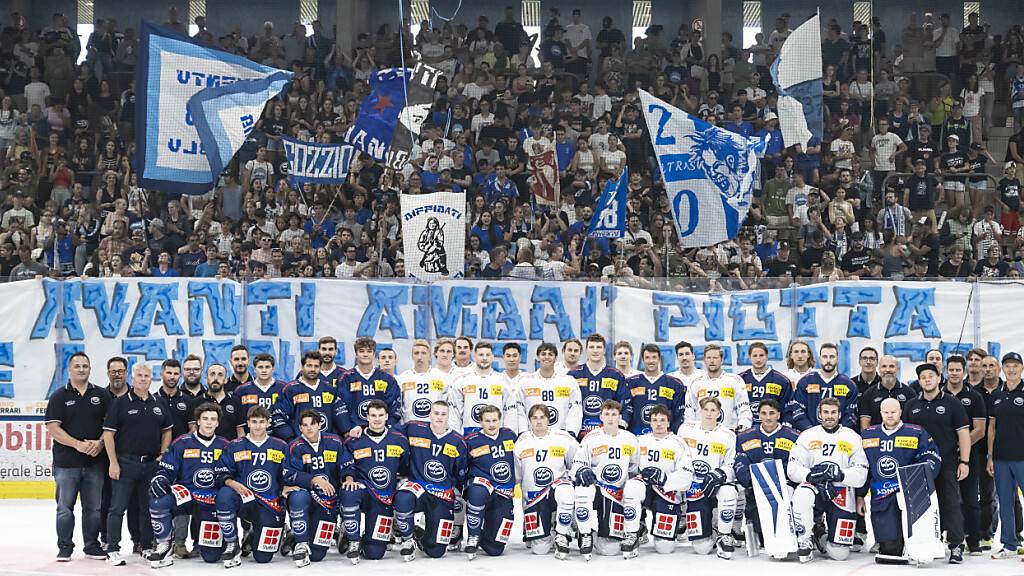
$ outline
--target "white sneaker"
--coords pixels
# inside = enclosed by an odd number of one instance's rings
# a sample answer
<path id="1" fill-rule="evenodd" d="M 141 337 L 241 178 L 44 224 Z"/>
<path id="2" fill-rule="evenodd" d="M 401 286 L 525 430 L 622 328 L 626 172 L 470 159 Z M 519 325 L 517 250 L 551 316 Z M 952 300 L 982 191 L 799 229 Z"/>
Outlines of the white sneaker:
<path id="1" fill-rule="evenodd" d="M 1017 550 L 1010 550 L 1003 548 L 998 551 L 991 554 L 991 559 L 1008 559 L 1017 557 Z"/>
<path id="2" fill-rule="evenodd" d="M 126 560 L 122 556 L 120 552 L 116 551 L 112 552 L 108 552 L 107 559 L 108 564 L 112 566 L 122 566 L 126 565 Z"/>

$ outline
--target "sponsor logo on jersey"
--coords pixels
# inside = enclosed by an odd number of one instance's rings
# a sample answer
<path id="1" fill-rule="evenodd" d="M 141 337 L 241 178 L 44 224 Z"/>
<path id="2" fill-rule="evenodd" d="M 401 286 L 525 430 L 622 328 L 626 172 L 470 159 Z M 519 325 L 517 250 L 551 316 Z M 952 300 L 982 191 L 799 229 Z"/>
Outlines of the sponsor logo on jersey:
<path id="1" fill-rule="evenodd" d="M 495 481 L 501 483 L 508 483 L 512 478 L 512 473 L 511 468 L 507 462 L 503 461 L 499 461 L 492 465 L 490 469 L 490 474 Z"/>
<path id="2" fill-rule="evenodd" d="M 490 394 L 494 396 L 503 396 L 503 385 L 492 385 L 490 388 Z"/>
<path id="3" fill-rule="evenodd" d="M 849 387 L 845 385 L 841 384 L 837 384 L 833 386 L 833 393 L 835 396 L 839 396 L 846 397 L 849 393 Z"/>
<path id="4" fill-rule="evenodd" d="M 152 411 L 154 414 L 159 416 L 162 415 L 162 411 L 161 408 L 157 407 L 153 407 L 152 410 Z"/>
<path id="5" fill-rule="evenodd" d="M 241 451 L 234 453 L 233 457 L 235 462 L 245 461 L 247 460 L 251 460 L 251 451 L 245 450 L 246 451 Z"/>
<path id="6" fill-rule="evenodd" d="M 811 440 L 808 444 L 808 449 L 811 450 L 817 450 L 821 449 L 823 444 L 822 441 L 818 440 Z"/>
<path id="7" fill-rule="evenodd" d="M 477 385 L 475 384 L 469 384 L 464 387 L 463 391 L 464 395 L 475 394 L 477 391 Z"/>
<path id="8" fill-rule="evenodd" d="M 608 449 L 607 445 L 600 445 L 592 448 L 592 456 L 596 456 L 607 453 Z"/>
<path id="9" fill-rule="evenodd" d="M 821 388 L 819 384 L 808 384 L 806 390 L 808 394 L 816 394 L 820 393 L 820 388 Z"/>
<path id="10" fill-rule="evenodd" d="M 672 389 L 672 388 L 661 386 L 658 393 L 659 397 L 661 397 L 671 401 L 674 399 L 675 390 Z"/>
<path id="11" fill-rule="evenodd" d="M 489 454 L 490 450 L 488 446 L 484 445 L 485 446 L 480 446 L 470 451 L 469 455 L 474 458 L 480 457 Z"/>
<path id="12" fill-rule="evenodd" d="M 896 448 L 900 448 L 917 449 L 919 445 L 919 440 L 917 437 L 909 436 L 896 436 L 894 441 L 894 445 Z"/>
<path id="13" fill-rule="evenodd" d="M 445 479 L 446 475 L 446 471 L 442 463 L 437 460 L 432 459 L 425 462 L 423 469 L 424 474 L 427 480 L 434 482 L 439 482 Z"/>
<path id="14" fill-rule="evenodd" d="M 839 441 L 836 446 L 839 451 L 843 453 L 848 455 L 852 455 L 853 451 L 853 445 L 849 442 L 843 441 Z"/>
<path id="15" fill-rule="evenodd" d="M 430 440 L 428 438 L 416 437 L 409 437 L 409 444 L 414 447 L 423 448 L 430 448 L 431 444 Z"/>
<path id="16" fill-rule="evenodd" d="M 741 446 L 742 450 L 747 451 L 755 449 L 761 447 L 762 443 L 760 439 L 755 438 L 744 442 Z"/>
<path id="17" fill-rule="evenodd" d="M 630 389 L 631 395 L 635 397 L 638 396 L 644 396 L 647 390 L 642 386 L 638 386 Z"/>
<path id="18" fill-rule="evenodd" d="M 569 398 L 571 394 L 571 388 L 564 386 L 556 386 L 555 389 L 555 398 Z"/>
<path id="19" fill-rule="evenodd" d="M 333 463 L 337 462 L 337 454 L 338 454 L 336 450 L 325 450 L 323 455 L 325 463 Z"/>
<path id="20" fill-rule="evenodd" d="M 309 393 L 303 393 L 295 396 L 292 400 L 293 404 L 309 403 L 310 398 Z"/>
<path id="21" fill-rule="evenodd" d="M 553 480 L 553 472 L 550 468 L 542 466 L 534 470 L 533 476 L 534 482 L 538 487 L 545 487 L 551 484 Z"/>
<path id="22" fill-rule="evenodd" d="M 353 451 L 353 458 L 357 460 L 369 457 L 372 455 L 372 450 L 369 448 L 363 448 Z"/>
<path id="23" fill-rule="evenodd" d="M 767 383 L 765 389 L 767 395 L 781 396 L 782 392 L 782 388 L 781 385 L 773 383 Z"/>
<path id="24" fill-rule="evenodd" d="M 396 458 L 401 457 L 405 450 L 402 446 L 394 445 L 386 445 L 386 456 L 390 458 Z"/>
<path id="25" fill-rule="evenodd" d="M 374 390 L 378 392 L 382 392 L 386 391 L 387 387 L 387 381 L 379 379 L 374 381 Z"/>
<path id="26" fill-rule="evenodd" d="M 362 387 L 361 383 L 357 381 L 355 381 L 350 383 L 350 392 L 356 392 L 361 391 Z"/>
<path id="27" fill-rule="evenodd" d="M 412 391 L 416 389 L 417 383 L 413 381 L 414 382 L 402 382 L 400 385 L 402 391 L 405 392 Z"/>
<path id="28" fill-rule="evenodd" d="M 303 454 L 302 457 L 302 463 L 305 464 L 311 464 L 312 462 L 312 456 L 309 454 Z"/>
<path id="29" fill-rule="evenodd" d="M 673 461 L 675 458 L 675 451 L 670 449 L 661 449 L 661 453 L 665 461 Z"/>
<path id="30" fill-rule="evenodd" d="M 181 458 L 186 459 L 191 459 L 200 458 L 201 453 L 201 449 L 185 449 Z"/>
<path id="31" fill-rule="evenodd" d="M 726 445 L 718 442 L 712 442 L 709 447 L 711 453 L 721 455 L 725 455 L 727 450 Z"/>
<path id="32" fill-rule="evenodd" d="M 272 479 L 270 473 L 262 469 L 256 469 L 249 474 L 246 480 L 246 485 L 251 489 L 258 492 L 262 492 L 267 490 L 271 487 Z"/>
<path id="33" fill-rule="evenodd" d="M 535 452 L 533 448 L 526 448 L 520 453 L 519 458 L 522 459 L 528 459 L 534 456 Z"/>
<path id="34" fill-rule="evenodd" d="M 214 449 L 214 461 L 219 460 L 222 450 L 218 448 L 219 449 Z"/>
<path id="35" fill-rule="evenodd" d="M 617 391 L 619 383 L 618 379 L 612 378 L 601 378 L 601 389 L 609 389 L 613 391 Z"/>
<path id="36" fill-rule="evenodd" d="M 98 396 L 94 396 L 90 398 L 90 403 L 97 406 L 101 404 L 101 400 Z"/>
<path id="37" fill-rule="evenodd" d="M 864 449 L 873 448 L 878 448 L 880 445 L 880 438 L 866 438 L 862 440 L 862 446 Z"/>
<path id="38" fill-rule="evenodd" d="M 284 456 L 284 452 L 274 449 L 268 449 L 266 453 L 267 455 L 267 459 L 273 462 L 278 463 L 282 463 Z"/>
<path id="39" fill-rule="evenodd" d="M 259 403 L 259 399 L 258 395 L 254 394 L 245 394 L 240 397 L 240 403 L 244 405 L 254 405 Z"/>
<path id="40" fill-rule="evenodd" d="M 736 394 L 736 390 L 730 386 L 720 388 L 719 396 L 727 398 L 734 398 Z"/>
<path id="41" fill-rule="evenodd" d="M 512 440 L 504 440 L 502 443 L 503 448 L 507 451 L 511 451 L 514 450 L 514 441 Z"/>
<path id="42" fill-rule="evenodd" d="M 453 445 L 445 443 L 442 451 L 444 455 L 448 456 L 452 458 L 457 458 L 459 455 L 457 448 Z"/>
<path id="43" fill-rule="evenodd" d="M 566 454 L 566 448 L 561 446 L 550 446 L 550 452 L 551 456 L 557 458 L 564 458 Z"/>
<path id="44" fill-rule="evenodd" d="M 944 406 L 939 406 L 935 408 L 935 412 L 940 415 L 945 413 L 945 411 L 946 411 Z"/>

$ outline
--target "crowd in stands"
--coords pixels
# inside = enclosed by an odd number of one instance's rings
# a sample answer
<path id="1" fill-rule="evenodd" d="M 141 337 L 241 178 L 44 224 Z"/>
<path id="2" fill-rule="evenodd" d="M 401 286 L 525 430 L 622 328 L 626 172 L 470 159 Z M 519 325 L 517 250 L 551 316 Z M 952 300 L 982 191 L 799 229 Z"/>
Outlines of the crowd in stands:
<path id="1" fill-rule="evenodd" d="M 947 15 L 910 15 L 898 38 L 887 39 L 878 22 L 823 22 L 824 137 L 803 148 L 782 142 L 769 66 L 800 17 L 783 13 L 747 47 L 724 32 L 721 52 L 707 53 L 703 36 L 686 22 L 675 34 L 658 24 L 630 42 L 629 24 L 604 17 L 601 30 L 591 30 L 577 9 L 567 16 L 550 9 L 538 37 L 528 36 L 511 8 L 500 23 L 479 16 L 475 25 L 423 21 L 417 34 L 388 25 L 357 36 L 351 53 L 341 50 L 319 22 L 282 31 L 267 22 L 261 30 L 240 30 L 218 37 L 197 17 L 195 40 L 297 73 L 290 90 L 274 101 L 213 190 L 201 196 L 179 196 L 139 186 L 134 167 L 134 68 L 138 44 L 135 24 L 100 19 L 89 38 L 79 38 L 66 17 L 57 13 L 45 29 L 32 28 L 15 12 L 0 32 L 0 198 L 0 277 L 12 280 L 39 277 L 201 276 L 248 280 L 269 277 L 405 277 L 398 195 L 447 190 L 467 192 L 467 278 L 588 279 L 647 285 L 740 289 L 798 280 L 1019 277 L 1024 236 L 1019 219 L 1024 153 L 1024 38 L 1020 25 L 996 30 L 973 14 L 962 28 Z M 638 102 L 638 87 L 708 121 L 745 135 L 773 134 L 752 208 L 739 238 L 704 249 L 681 249 Z M 407 168 L 393 173 L 365 155 L 355 159 L 346 185 L 290 187 L 281 136 L 340 142 L 358 112 L 372 70 L 421 61 L 445 72 L 436 87 L 434 105 Z M 620 241 L 585 237 L 601 191 L 627 165 L 629 172 L 627 231 Z M 529 154 L 552 145 L 557 153 L 562 206 L 541 209 L 531 200 Z M 1005 158 L 994 158 L 985 145 L 994 129 L 1005 125 L 1022 129 L 1010 139 Z M 187 34 L 187 27 L 172 7 L 163 25 Z"/>

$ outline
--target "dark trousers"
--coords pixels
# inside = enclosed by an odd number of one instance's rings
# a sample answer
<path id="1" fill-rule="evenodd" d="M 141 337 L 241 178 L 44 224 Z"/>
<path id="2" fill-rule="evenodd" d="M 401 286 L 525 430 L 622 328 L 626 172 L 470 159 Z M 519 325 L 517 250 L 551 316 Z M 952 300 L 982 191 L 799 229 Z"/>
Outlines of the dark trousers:
<path id="1" fill-rule="evenodd" d="M 99 547 L 98 538 L 100 527 L 100 515 L 99 510 L 102 480 L 106 473 L 102 463 L 87 467 L 79 468 L 70 468 L 54 467 L 53 471 L 56 485 L 56 527 L 59 550 L 69 552 L 74 549 L 73 535 L 75 524 L 74 510 L 76 501 L 81 500 L 82 522 L 82 533 L 85 552 L 90 553 L 102 553 Z"/>
<path id="2" fill-rule="evenodd" d="M 983 533 L 980 515 L 979 492 L 980 475 L 987 475 L 981 455 L 972 455 L 969 475 L 963 480 L 959 482 L 959 486 L 961 497 L 961 507 L 964 523 L 964 529 L 968 546 L 976 546 L 982 538 Z M 981 466 L 977 465 L 981 461 Z"/>
<path id="3" fill-rule="evenodd" d="M 109 541 L 107 530 L 107 519 L 109 515 L 111 503 L 112 488 L 113 482 L 109 476 L 106 463 L 104 461 L 102 472 L 103 483 L 102 488 L 101 502 L 99 510 L 101 523 L 100 526 L 100 540 L 104 543 Z M 127 525 L 131 540 L 135 543 L 140 542 L 139 525 L 139 508 L 137 503 L 133 502 L 127 509 Z M 143 495 L 148 499 L 148 494 Z"/>
<path id="4" fill-rule="evenodd" d="M 946 533 L 946 542 L 951 549 L 962 544 L 964 540 L 964 518 L 961 507 L 959 483 L 956 478 L 957 458 L 952 458 L 952 465 L 943 464 L 935 481 L 940 515 L 941 527 Z"/>
<path id="5" fill-rule="evenodd" d="M 130 507 L 135 507 L 138 511 L 139 544 L 146 548 L 150 547 L 152 542 L 152 532 L 147 495 L 150 482 L 157 468 L 156 461 L 143 462 L 127 457 L 119 457 L 120 479 L 112 481 L 111 505 L 107 520 L 108 552 L 120 551 L 120 545 L 123 521 L 126 510 Z"/>

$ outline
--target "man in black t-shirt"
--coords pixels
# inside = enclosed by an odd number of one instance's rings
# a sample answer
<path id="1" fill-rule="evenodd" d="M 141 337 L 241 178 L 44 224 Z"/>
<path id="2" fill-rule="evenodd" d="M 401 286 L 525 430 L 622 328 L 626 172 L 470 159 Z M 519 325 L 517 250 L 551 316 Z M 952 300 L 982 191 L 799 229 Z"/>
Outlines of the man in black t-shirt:
<path id="1" fill-rule="evenodd" d="M 820 231 L 815 230 L 809 235 L 810 245 L 805 247 L 800 257 L 800 274 L 804 276 L 811 276 L 815 275 L 820 267 L 821 259 L 824 253 L 827 249 L 824 245 L 824 238 Z"/>
<path id="2" fill-rule="evenodd" d="M 858 231 L 850 234 L 851 246 L 844 255 L 840 264 L 841 269 L 849 275 L 858 276 L 866 275 L 870 273 L 868 264 L 871 259 L 871 252 L 865 248 L 864 237 L 862 232 Z"/>
<path id="3" fill-rule="evenodd" d="M 1016 177 L 1016 167 L 1013 163 L 1004 168 L 1004 176 L 997 184 L 1001 206 L 1001 223 L 1005 233 L 1016 234 L 1020 226 L 1019 216 L 1020 202 L 1020 182 Z"/>
<path id="4" fill-rule="evenodd" d="M 915 161 L 913 174 L 904 181 L 903 190 L 903 204 L 912 212 L 915 222 L 923 217 L 927 218 L 929 228 L 932 232 L 936 232 L 936 217 L 934 208 L 937 197 L 938 182 L 936 178 L 926 173 L 926 164 L 924 160 Z"/>
<path id="5" fill-rule="evenodd" d="M 777 255 L 763 264 L 767 277 L 782 277 L 789 271 L 796 277 L 798 270 L 797 261 L 790 248 L 789 242 L 785 240 L 779 240 L 777 250 Z"/>
<path id="6" fill-rule="evenodd" d="M 935 144 L 931 140 L 931 127 L 927 124 L 921 124 L 918 130 L 918 138 L 908 144 L 908 151 L 905 157 L 906 167 L 907 171 L 913 171 L 913 167 L 919 159 L 926 161 L 926 171 L 931 172 L 933 169 L 933 159 L 937 152 Z"/>

